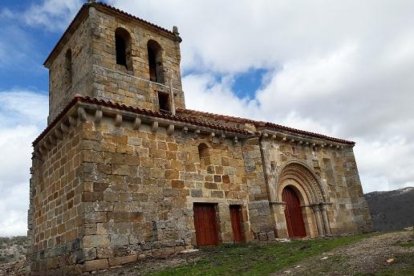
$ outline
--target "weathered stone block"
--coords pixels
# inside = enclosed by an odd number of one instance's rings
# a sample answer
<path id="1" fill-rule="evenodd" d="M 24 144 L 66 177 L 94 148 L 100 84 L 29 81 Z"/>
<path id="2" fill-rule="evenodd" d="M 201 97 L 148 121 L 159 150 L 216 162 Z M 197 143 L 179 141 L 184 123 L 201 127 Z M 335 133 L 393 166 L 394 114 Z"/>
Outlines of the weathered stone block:
<path id="1" fill-rule="evenodd" d="M 85 213 L 85 223 L 92 223 L 105 222 L 108 220 L 107 217 L 107 212 L 89 212 Z"/>
<path id="2" fill-rule="evenodd" d="M 222 191 L 212 191 L 211 193 L 211 197 L 223 198 L 224 196 L 224 192 Z"/>
<path id="3" fill-rule="evenodd" d="M 138 222 L 142 221 L 143 217 L 142 212 L 112 212 L 107 215 L 109 215 L 109 219 L 115 222 L 115 223 L 120 222 Z"/>
<path id="4" fill-rule="evenodd" d="M 166 170 L 165 173 L 165 179 L 179 179 L 179 172 L 175 170 Z"/>
<path id="5" fill-rule="evenodd" d="M 83 192 L 82 195 L 82 201 L 85 202 L 89 202 L 102 201 L 103 199 L 103 193 L 101 192 Z"/>
<path id="6" fill-rule="evenodd" d="M 105 183 L 99 183 L 95 182 L 94 184 L 93 182 L 93 191 L 96 192 L 102 192 L 106 190 L 108 188 L 109 184 Z"/>
<path id="7" fill-rule="evenodd" d="M 180 189 L 184 188 L 185 184 L 184 186 L 184 181 L 180 180 L 172 180 L 171 183 L 172 188 L 175 188 Z"/>
<path id="8" fill-rule="evenodd" d="M 121 246 L 128 245 L 129 243 L 129 239 L 128 235 L 121 235 L 111 234 L 110 237 L 111 245 L 114 246 Z"/>
<path id="9" fill-rule="evenodd" d="M 131 175 L 132 177 L 133 173 L 133 168 L 132 168 L 128 165 L 114 165 L 113 163 L 112 168 L 112 173 L 115 175 L 120 175 L 124 176 Z"/>
<path id="10" fill-rule="evenodd" d="M 104 248 L 105 247 L 98 247 L 96 250 L 97 254 L 97 258 L 101 259 L 108 258 L 112 257 L 113 256 L 113 252 L 112 248 L 108 247 Z"/>
<path id="11" fill-rule="evenodd" d="M 84 250 L 83 248 L 83 253 L 85 261 L 88 261 L 96 259 L 97 255 L 96 250 L 95 248 L 85 248 Z"/>
<path id="12" fill-rule="evenodd" d="M 217 183 L 207 182 L 204 184 L 204 187 L 207 189 L 214 189 L 214 190 L 218 189 L 218 187 Z"/>
<path id="13" fill-rule="evenodd" d="M 192 191 L 191 189 L 191 196 L 194 197 L 202 197 L 203 195 L 203 194 L 202 190 L 197 189 L 193 189 Z"/>
<path id="14" fill-rule="evenodd" d="M 137 255 L 135 254 L 133 255 L 125 256 L 113 258 L 109 258 L 109 265 L 112 266 L 117 266 L 122 265 L 127 263 L 136 262 L 137 260 Z"/>
<path id="15" fill-rule="evenodd" d="M 108 260 L 106 259 L 99 259 L 97 260 L 93 260 L 84 262 L 83 271 L 87 272 L 90 271 L 96 271 L 106 269 L 109 267 Z"/>
<path id="16" fill-rule="evenodd" d="M 110 241 L 108 235 L 90 235 L 88 236 L 84 236 L 82 240 L 83 243 L 82 243 L 85 248 L 100 247 L 107 247 L 110 245 Z"/>

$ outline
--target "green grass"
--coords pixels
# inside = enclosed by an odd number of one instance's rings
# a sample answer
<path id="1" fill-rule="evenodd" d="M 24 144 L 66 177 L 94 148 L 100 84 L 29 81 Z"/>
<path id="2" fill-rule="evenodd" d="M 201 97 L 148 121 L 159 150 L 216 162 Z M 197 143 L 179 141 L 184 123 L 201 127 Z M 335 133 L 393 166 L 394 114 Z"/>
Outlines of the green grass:
<path id="1" fill-rule="evenodd" d="M 312 256 L 329 251 L 337 247 L 346 245 L 357 242 L 370 236 L 366 235 L 356 235 L 329 239 L 320 239 L 301 241 L 294 241 L 287 243 L 252 244 L 236 245 L 224 245 L 214 248 L 202 249 L 206 252 L 206 256 L 194 263 L 185 265 L 156 272 L 152 274 L 161 276 L 166 275 L 263 275 L 283 269 Z"/>
<path id="2" fill-rule="evenodd" d="M 411 241 L 402 242 L 395 244 L 403 247 L 414 247 L 414 240 L 409 240 Z"/>
<path id="3" fill-rule="evenodd" d="M 381 276 L 398 276 L 402 275 L 407 276 L 414 275 L 414 255 L 412 252 L 411 254 L 403 255 L 396 256 L 395 260 L 397 260 L 393 264 L 382 270 L 377 273 L 376 274 L 376 275 Z"/>

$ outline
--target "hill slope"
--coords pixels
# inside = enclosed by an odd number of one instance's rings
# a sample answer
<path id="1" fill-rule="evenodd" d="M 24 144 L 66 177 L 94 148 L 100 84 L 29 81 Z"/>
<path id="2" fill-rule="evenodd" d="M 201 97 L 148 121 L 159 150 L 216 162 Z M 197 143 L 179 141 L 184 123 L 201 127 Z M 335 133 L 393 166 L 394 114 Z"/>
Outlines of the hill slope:
<path id="1" fill-rule="evenodd" d="M 373 221 L 375 231 L 386 231 L 397 230 L 414 225 L 414 187 L 408 187 L 402 189 L 385 192 L 373 192 L 365 194 L 365 199 L 367 200 Z"/>

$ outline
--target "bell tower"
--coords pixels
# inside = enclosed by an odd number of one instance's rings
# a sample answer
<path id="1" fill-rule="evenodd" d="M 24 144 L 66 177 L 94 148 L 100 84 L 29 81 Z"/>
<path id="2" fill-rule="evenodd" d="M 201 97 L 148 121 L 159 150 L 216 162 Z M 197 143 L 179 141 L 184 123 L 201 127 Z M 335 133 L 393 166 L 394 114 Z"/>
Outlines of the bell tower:
<path id="1" fill-rule="evenodd" d="M 48 122 L 51 123 L 62 111 L 65 106 L 77 95 L 86 96 L 123 105 L 159 112 L 175 113 L 175 108 L 185 108 L 184 95 L 182 89 L 180 71 L 180 37 L 176 26 L 170 31 L 102 3 L 90 1 L 83 6 L 48 57 L 44 64 L 49 70 L 49 89 L 50 93 Z"/>

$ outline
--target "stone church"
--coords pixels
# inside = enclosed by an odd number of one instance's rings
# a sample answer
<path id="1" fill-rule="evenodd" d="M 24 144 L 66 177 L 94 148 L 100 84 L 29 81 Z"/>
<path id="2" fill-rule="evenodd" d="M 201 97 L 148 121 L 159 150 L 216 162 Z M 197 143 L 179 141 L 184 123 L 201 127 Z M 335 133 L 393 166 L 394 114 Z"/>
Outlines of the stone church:
<path id="1" fill-rule="evenodd" d="M 128 263 L 149 256 L 166 256 L 199 246 L 288 238 L 313 237 L 370 231 L 371 221 L 363 194 L 353 151 L 354 142 L 283 126 L 277 124 L 186 109 L 180 74 L 180 37 L 176 26 L 170 31 L 105 4 L 90 1 L 83 5 L 44 63 L 49 70 L 49 109 L 48 126 L 34 142 L 30 188 L 30 205 L 28 220 L 28 234 L 31 245 L 28 255 L 32 274 L 72 274 L 103 269 Z"/>

